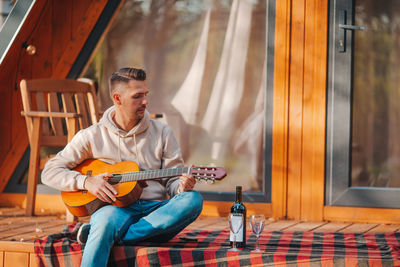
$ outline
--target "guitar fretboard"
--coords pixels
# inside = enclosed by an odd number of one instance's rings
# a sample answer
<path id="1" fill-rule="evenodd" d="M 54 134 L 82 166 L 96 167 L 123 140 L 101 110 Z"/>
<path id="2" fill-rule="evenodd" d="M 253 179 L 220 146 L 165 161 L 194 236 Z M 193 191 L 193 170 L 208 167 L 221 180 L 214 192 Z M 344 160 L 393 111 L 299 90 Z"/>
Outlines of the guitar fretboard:
<path id="1" fill-rule="evenodd" d="M 173 168 L 165 169 L 153 170 L 134 172 L 124 173 L 118 174 L 114 174 L 112 178 L 108 179 L 112 182 L 114 180 L 117 182 L 126 182 L 137 181 L 154 179 L 163 178 L 173 177 L 178 176 L 185 173 L 189 173 L 190 167 L 184 167 L 182 168 Z"/>

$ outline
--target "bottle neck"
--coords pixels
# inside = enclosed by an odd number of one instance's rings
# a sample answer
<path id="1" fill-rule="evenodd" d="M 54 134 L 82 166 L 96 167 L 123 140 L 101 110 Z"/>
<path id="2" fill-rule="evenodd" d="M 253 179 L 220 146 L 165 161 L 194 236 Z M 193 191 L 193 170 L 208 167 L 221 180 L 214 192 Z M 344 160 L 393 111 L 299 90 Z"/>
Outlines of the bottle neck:
<path id="1" fill-rule="evenodd" d="M 236 202 L 242 202 L 242 192 L 241 188 L 237 188 L 236 191 Z"/>

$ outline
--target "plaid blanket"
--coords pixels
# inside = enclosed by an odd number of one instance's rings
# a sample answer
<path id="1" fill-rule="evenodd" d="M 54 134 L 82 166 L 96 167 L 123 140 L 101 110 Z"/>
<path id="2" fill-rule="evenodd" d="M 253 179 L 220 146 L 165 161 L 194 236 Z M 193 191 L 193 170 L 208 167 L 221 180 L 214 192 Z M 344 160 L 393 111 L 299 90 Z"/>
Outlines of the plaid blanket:
<path id="1" fill-rule="evenodd" d="M 247 247 L 239 252 L 228 251 L 229 247 L 229 230 L 214 231 L 186 229 L 177 236 L 167 243 L 162 244 L 146 243 L 141 243 L 135 246 L 115 246 L 111 252 L 109 266 L 274 266 L 400 266 L 400 233 L 380 233 L 372 234 L 344 233 L 294 232 L 265 231 L 260 238 L 260 247 L 263 252 L 259 253 L 252 252 L 255 244 L 255 236 L 248 231 Z M 38 266 L 79 266 L 81 260 L 83 247 L 75 241 L 77 227 L 71 226 L 63 233 L 50 235 L 42 239 L 35 240 L 35 252 Z"/>

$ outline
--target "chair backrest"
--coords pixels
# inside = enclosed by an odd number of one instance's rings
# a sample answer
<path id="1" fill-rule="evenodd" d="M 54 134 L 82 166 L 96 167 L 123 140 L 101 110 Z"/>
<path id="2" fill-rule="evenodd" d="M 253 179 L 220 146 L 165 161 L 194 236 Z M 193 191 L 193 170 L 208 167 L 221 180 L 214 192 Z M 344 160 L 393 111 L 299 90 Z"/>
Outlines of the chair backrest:
<path id="1" fill-rule="evenodd" d="M 97 122 L 99 118 L 99 112 L 97 106 L 96 94 L 93 83 L 62 79 L 37 79 L 33 80 L 22 80 L 20 84 L 23 107 L 24 111 L 21 113 L 25 116 L 30 144 L 32 139 L 33 117 L 38 116 L 42 118 L 41 141 L 41 145 L 46 146 L 65 146 L 69 140 L 68 136 L 72 136 L 70 132 L 71 125 L 68 120 L 72 118 L 77 118 L 79 123 L 79 128 L 83 129 Z M 79 129 L 72 129 L 75 131 Z"/>

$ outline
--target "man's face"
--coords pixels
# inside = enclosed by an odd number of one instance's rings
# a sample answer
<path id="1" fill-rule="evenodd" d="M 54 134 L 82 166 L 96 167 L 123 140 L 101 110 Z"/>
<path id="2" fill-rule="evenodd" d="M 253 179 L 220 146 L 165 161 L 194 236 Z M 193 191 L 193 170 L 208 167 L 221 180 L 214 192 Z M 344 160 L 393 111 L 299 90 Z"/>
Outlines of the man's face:
<path id="1" fill-rule="evenodd" d="M 119 101 L 118 105 L 120 110 L 125 116 L 127 118 L 138 121 L 144 117 L 145 110 L 148 104 L 147 95 L 149 91 L 146 85 L 145 81 L 130 80 L 128 83 L 119 83 L 118 88 L 114 94 L 119 94 Z"/>

